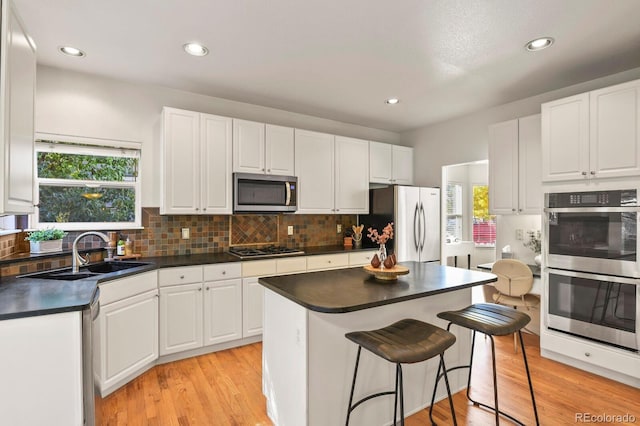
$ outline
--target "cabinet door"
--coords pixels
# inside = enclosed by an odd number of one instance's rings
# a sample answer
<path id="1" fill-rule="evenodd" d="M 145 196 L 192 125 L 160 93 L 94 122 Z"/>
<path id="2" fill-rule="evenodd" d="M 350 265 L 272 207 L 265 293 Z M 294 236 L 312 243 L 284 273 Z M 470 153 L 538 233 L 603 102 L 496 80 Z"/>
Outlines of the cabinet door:
<path id="1" fill-rule="evenodd" d="M 393 164 L 392 169 L 392 183 L 402 185 L 413 185 L 413 148 L 393 145 L 392 148 L 392 160 Z"/>
<path id="2" fill-rule="evenodd" d="M 242 312 L 243 314 L 243 328 L 242 337 L 248 337 L 262 334 L 263 320 L 264 292 L 263 286 L 258 283 L 258 277 L 242 278 L 243 292 L 242 290 L 243 306 Z"/>
<path id="3" fill-rule="evenodd" d="M 265 153 L 266 173 L 276 175 L 295 176 L 294 141 L 294 129 L 292 128 L 267 124 L 265 129 L 266 133 L 265 138 Z"/>
<path id="4" fill-rule="evenodd" d="M 160 356 L 201 347 L 203 343 L 202 331 L 203 323 L 203 306 L 202 283 L 160 288 Z"/>
<path id="5" fill-rule="evenodd" d="M 334 136 L 332 135 L 295 129 L 295 168 L 298 178 L 298 213 L 330 214 L 334 212 Z"/>
<path id="6" fill-rule="evenodd" d="M 3 178 L 0 203 L 0 213 L 33 213 L 34 205 L 34 110 L 36 67 L 36 49 L 23 24 L 16 12 L 12 1 L 2 1 L 2 22 L 0 27 L 2 42 L 0 50 L 2 70 L 0 70 L 2 110 L 0 120 L 0 168 Z"/>
<path id="7" fill-rule="evenodd" d="M 513 214 L 517 212 L 518 198 L 518 120 L 510 120 L 489 126 L 489 140 L 488 144 L 489 152 L 489 209 L 492 214 Z"/>
<path id="8" fill-rule="evenodd" d="M 596 178 L 630 176 L 640 176 L 640 80 L 630 82 L 590 92 L 590 175 Z"/>
<path id="9" fill-rule="evenodd" d="M 205 346 L 243 338 L 242 337 L 242 279 L 234 279 L 232 280 L 216 281 L 204 283 L 204 338 L 203 342 Z"/>
<path id="10" fill-rule="evenodd" d="M 589 94 L 586 93 L 543 104 L 541 108 L 542 116 L 542 180 L 546 182 L 551 181 L 584 179 L 588 177 L 589 165 Z"/>
<path id="11" fill-rule="evenodd" d="M 386 184 L 391 183 L 393 162 L 392 161 L 392 150 L 390 144 L 375 142 L 371 141 L 369 144 L 369 182 L 374 183 L 381 183 Z"/>
<path id="12" fill-rule="evenodd" d="M 162 187 L 161 214 L 192 214 L 199 213 L 201 192 L 200 187 L 201 178 L 200 173 L 200 113 L 165 107 L 163 111 L 163 151 L 162 149 L 164 172 L 160 175 L 163 180 Z"/>
<path id="13" fill-rule="evenodd" d="M 368 163 L 366 159 L 368 155 L 368 141 L 337 136 L 335 138 L 335 212 L 341 214 L 367 214 L 369 209 L 369 174 Z"/>
<path id="14" fill-rule="evenodd" d="M 200 135 L 201 145 L 201 173 L 202 185 L 201 202 L 203 214 L 232 214 L 232 175 L 231 171 L 232 145 L 232 119 L 213 115 L 201 114 L 200 119 L 201 131 Z"/>
<path id="15" fill-rule="evenodd" d="M 541 214 L 543 205 L 542 172 L 541 133 L 541 114 L 525 117 L 518 120 L 518 153 L 519 151 L 518 209 L 519 213 L 526 214 Z"/>
<path id="16" fill-rule="evenodd" d="M 150 365 L 158 358 L 158 308 L 157 289 L 149 292 L 110 304 L 101 307 L 98 321 L 100 352 L 100 357 L 99 368 L 100 383 L 103 396 L 134 376 L 138 372 Z"/>
<path id="17" fill-rule="evenodd" d="M 233 122 L 233 172 L 256 173 L 265 174 L 265 124 L 256 122 L 234 119 Z"/>

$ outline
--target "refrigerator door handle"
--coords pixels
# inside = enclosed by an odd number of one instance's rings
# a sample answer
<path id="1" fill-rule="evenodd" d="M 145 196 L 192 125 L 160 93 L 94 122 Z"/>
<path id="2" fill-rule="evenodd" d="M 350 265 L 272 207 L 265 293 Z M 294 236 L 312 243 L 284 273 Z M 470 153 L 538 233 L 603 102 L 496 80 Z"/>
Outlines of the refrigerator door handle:
<path id="1" fill-rule="evenodd" d="M 421 201 L 420 206 L 420 210 L 421 216 L 420 225 L 421 237 L 420 250 L 423 251 L 426 237 L 426 220 L 423 203 Z"/>
<path id="2" fill-rule="evenodd" d="M 418 251 L 419 249 L 418 237 L 417 233 L 418 229 L 418 223 L 419 219 L 418 215 L 419 211 L 418 203 L 416 203 L 414 212 L 413 231 L 414 242 L 415 250 Z"/>

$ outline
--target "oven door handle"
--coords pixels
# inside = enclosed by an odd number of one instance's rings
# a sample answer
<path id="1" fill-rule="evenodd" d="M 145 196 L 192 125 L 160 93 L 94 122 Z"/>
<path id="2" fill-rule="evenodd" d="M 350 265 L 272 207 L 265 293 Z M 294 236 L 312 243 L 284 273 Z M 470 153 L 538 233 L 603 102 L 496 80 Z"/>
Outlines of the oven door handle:
<path id="1" fill-rule="evenodd" d="M 544 208 L 544 212 L 549 213 L 613 213 L 636 212 L 640 212 L 640 206 L 627 207 L 590 207 L 568 208 Z"/>
<path id="2" fill-rule="evenodd" d="M 549 268 L 545 268 L 545 272 L 549 274 L 559 275 L 579 278 L 590 279 L 599 281 L 610 282 L 625 284 L 629 284 L 636 285 L 640 286 L 640 279 L 598 274 L 589 273 L 559 269 Z"/>

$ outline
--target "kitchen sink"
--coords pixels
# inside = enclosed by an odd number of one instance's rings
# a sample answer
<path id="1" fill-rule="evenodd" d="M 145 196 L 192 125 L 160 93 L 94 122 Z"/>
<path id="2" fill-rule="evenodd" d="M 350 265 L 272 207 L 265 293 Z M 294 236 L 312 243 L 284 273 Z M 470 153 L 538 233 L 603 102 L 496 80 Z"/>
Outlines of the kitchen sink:
<path id="1" fill-rule="evenodd" d="M 125 270 L 142 266 L 146 266 L 150 263 L 140 262 L 124 262 L 121 261 L 117 262 L 104 262 L 86 265 L 87 266 L 82 267 L 80 272 L 88 271 L 94 273 L 100 274 L 113 272 Z"/>
<path id="2" fill-rule="evenodd" d="M 119 261 L 117 262 L 103 262 L 91 264 L 81 267 L 79 272 L 75 274 L 71 273 L 71 268 L 67 268 L 49 271 L 27 274 L 18 276 L 18 278 L 31 278 L 72 281 L 89 278 L 96 278 L 102 275 L 144 266 L 150 265 L 150 263 L 140 262 L 127 262 Z"/>
<path id="3" fill-rule="evenodd" d="M 43 279 L 60 280 L 71 281 L 95 277 L 100 274 L 89 273 L 85 272 L 81 272 L 74 274 L 69 271 L 50 271 L 48 272 L 44 272 L 19 276 L 18 278 L 34 278 Z"/>

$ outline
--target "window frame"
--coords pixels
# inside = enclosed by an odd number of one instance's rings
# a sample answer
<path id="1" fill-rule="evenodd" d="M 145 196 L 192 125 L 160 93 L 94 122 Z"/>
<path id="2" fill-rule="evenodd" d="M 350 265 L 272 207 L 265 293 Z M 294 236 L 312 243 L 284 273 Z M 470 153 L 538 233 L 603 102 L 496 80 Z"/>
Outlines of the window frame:
<path id="1" fill-rule="evenodd" d="M 30 228 L 35 229 L 44 229 L 54 227 L 67 231 L 130 229 L 142 229 L 141 203 L 142 173 L 142 144 L 138 142 L 124 141 L 110 139 L 90 138 L 56 134 L 42 133 L 36 133 L 33 158 L 35 174 L 34 197 L 35 202 L 34 213 L 30 215 Z M 134 222 L 39 222 L 39 196 L 41 183 L 51 186 L 62 186 L 67 187 L 93 185 L 99 185 L 103 187 L 120 188 L 133 188 L 135 196 L 134 207 Z M 38 178 L 38 152 L 52 152 L 85 155 L 101 155 L 115 157 L 138 158 L 137 176 L 134 182 L 120 181 L 75 180 L 44 178 Z M 61 144 L 52 144 L 51 141 L 59 141 Z M 69 145 L 69 143 L 81 144 L 83 145 Z"/>
<path id="2" fill-rule="evenodd" d="M 471 200 L 470 204 L 471 208 L 470 218 L 471 232 L 471 241 L 473 241 L 476 248 L 495 248 L 497 239 L 497 235 L 496 235 L 496 240 L 494 240 L 493 244 L 489 243 L 486 244 L 482 243 L 477 243 L 474 238 L 474 225 L 475 217 L 474 213 L 475 199 L 475 187 L 487 187 L 487 197 L 489 197 L 489 183 L 470 183 L 471 188 L 470 193 Z M 497 215 L 491 214 L 487 206 L 487 212 L 492 220 L 495 227 L 497 228 L 497 221 Z M 497 229 L 496 230 L 496 234 L 497 234 Z"/>
<path id="3" fill-rule="evenodd" d="M 447 205 L 446 212 L 446 217 L 445 236 L 447 237 L 451 236 L 454 240 L 461 241 L 464 239 L 465 222 L 464 218 L 465 218 L 464 210 L 465 212 L 465 202 L 464 198 L 465 186 L 463 182 L 455 181 L 447 181 L 447 188 L 445 188 L 445 198 L 448 202 L 449 196 L 449 190 L 448 186 L 456 186 L 460 188 L 460 192 L 456 198 L 458 199 L 459 203 L 458 207 L 459 213 L 449 213 Z M 450 219 L 456 219 L 460 226 L 460 235 L 449 235 L 448 231 L 449 229 L 448 223 Z"/>

